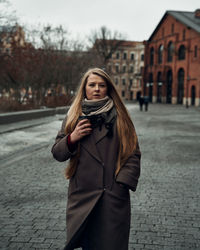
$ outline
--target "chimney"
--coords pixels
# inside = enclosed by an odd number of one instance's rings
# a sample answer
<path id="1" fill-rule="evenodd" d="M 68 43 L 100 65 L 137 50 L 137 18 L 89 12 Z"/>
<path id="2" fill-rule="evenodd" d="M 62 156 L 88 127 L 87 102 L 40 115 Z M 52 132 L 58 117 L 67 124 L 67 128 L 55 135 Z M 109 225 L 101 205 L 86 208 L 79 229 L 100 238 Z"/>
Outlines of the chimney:
<path id="1" fill-rule="evenodd" d="M 200 18 L 200 9 L 196 9 L 195 12 L 195 16 L 196 18 Z"/>

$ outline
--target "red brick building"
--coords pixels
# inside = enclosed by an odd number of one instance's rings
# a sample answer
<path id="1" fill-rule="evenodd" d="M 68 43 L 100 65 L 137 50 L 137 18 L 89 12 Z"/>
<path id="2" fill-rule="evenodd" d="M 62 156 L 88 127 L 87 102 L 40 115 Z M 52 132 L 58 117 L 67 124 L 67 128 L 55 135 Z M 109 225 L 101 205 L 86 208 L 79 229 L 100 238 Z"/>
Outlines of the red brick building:
<path id="1" fill-rule="evenodd" d="M 200 9 L 198 9 L 194 12 L 176 11 L 166 11 L 166 12 L 150 37 L 148 41 L 145 41 L 145 58 L 143 74 L 143 95 L 148 96 L 151 102 L 157 102 L 190 105 L 200 106 Z"/>

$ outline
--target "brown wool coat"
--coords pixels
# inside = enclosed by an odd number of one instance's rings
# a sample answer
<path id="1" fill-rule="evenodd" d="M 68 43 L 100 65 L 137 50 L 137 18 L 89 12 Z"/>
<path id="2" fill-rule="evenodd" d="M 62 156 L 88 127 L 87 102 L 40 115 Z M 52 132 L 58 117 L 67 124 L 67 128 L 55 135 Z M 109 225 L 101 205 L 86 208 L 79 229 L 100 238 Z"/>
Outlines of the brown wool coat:
<path id="1" fill-rule="evenodd" d="M 67 242 L 65 250 L 71 250 L 80 246 L 80 241 L 84 232 L 88 232 L 89 238 L 90 249 L 95 250 L 128 250 L 128 244 L 130 225 L 130 200 L 129 189 L 135 191 L 140 173 L 140 160 L 141 154 L 138 146 L 135 153 L 132 154 L 115 178 L 115 171 L 117 159 L 119 142 L 115 123 L 114 130 L 114 134 L 112 138 L 107 137 L 107 129 L 103 126 L 101 131 L 97 128 L 93 129 L 92 134 L 83 138 L 80 142 L 80 159 L 74 176 L 70 179 L 68 193 L 67 218 Z M 69 159 L 72 154 L 69 150 L 67 144 L 67 137 L 64 130 L 66 119 L 63 122 L 62 127 L 57 136 L 56 141 L 52 148 L 52 152 L 55 159 L 59 161 L 65 161 Z M 122 186 L 118 183 L 126 184 L 128 188 Z"/>

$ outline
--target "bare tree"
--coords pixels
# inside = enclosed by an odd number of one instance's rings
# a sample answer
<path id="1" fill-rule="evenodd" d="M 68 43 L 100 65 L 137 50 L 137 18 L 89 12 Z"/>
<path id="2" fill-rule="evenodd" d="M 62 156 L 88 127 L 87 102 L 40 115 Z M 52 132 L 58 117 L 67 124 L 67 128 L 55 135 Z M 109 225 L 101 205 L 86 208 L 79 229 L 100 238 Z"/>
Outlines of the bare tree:
<path id="1" fill-rule="evenodd" d="M 125 36 L 121 33 L 117 31 L 112 32 L 112 31 L 107 28 L 106 26 L 102 26 L 99 30 L 96 30 L 92 32 L 89 38 L 90 43 L 91 41 L 93 51 L 97 53 L 97 55 L 99 55 L 105 68 L 107 65 L 108 60 L 109 60 L 114 52 L 118 49 L 122 42 L 125 38 Z"/>
<path id="2" fill-rule="evenodd" d="M 67 30 L 63 28 L 63 26 L 62 25 L 55 27 L 50 26 L 52 25 L 46 25 L 48 26 L 44 26 L 42 31 L 40 33 L 40 38 L 42 42 L 42 48 L 47 49 L 61 50 L 68 49 L 68 36 L 69 34 Z"/>
<path id="3" fill-rule="evenodd" d="M 22 36 L 19 41 L 23 40 L 23 46 L 21 46 L 21 42 L 16 41 L 15 39 L 10 42 L 10 52 L 5 55 L 5 60 L 0 60 L 0 79 L 1 83 L 0 90 L 6 89 L 8 92 L 12 90 L 15 95 L 15 99 L 19 104 L 21 101 L 20 90 L 22 89 L 29 93 L 30 88 L 32 91 L 32 100 L 35 107 L 46 105 L 45 101 L 47 93 L 50 93 L 51 100 L 60 100 L 63 96 L 63 87 L 65 88 L 67 95 L 75 94 L 76 89 L 84 72 L 89 68 L 98 65 L 97 59 L 91 49 L 87 51 L 84 41 L 70 39 L 69 34 L 62 26 L 55 27 L 45 26 L 39 29 L 23 27 L 20 27 Z M 11 37 L 16 37 L 16 36 L 10 33 Z M 28 42 L 27 39 L 27 33 L 28 35 Z"/>

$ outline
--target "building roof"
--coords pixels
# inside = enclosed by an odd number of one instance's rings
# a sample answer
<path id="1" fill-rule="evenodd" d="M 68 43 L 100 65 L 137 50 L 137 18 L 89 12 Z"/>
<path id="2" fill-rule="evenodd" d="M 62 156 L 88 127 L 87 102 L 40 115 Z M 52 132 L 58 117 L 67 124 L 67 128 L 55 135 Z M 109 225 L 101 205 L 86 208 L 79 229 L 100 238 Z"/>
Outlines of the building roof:
<path id="1" fill-rule="evenodd" d="M 128 41 L 125 40 L 121 41 L 121 42 L 120 46 L 124 46 L 127 47 L 125 46 L 130 47 L 134 46 L 132 47 L 143 44 L 143 42 L 135 41 Z"/>
<path id="2" fill-rule="evenodd" d="M 200 33 L 200 18 L 195 16 L 195 10 L 194 12 L 182 11 L 173 11 L 167 10 L 169 11 L 166 11 L 160 22 L 158 24 L 156 28 L 151 35 L 149 39 L 149 41 L 150 41 L 159 28 L 165 18 L 169 15 L 173 16 L 176 19 L 180 22 L 187 26 L 187 27 L 191 28 L 199 33 Z"/>
<path id="3" fill-rule="evenodd" d="M 135 46 L 143 44 L 143 42 L 139 41 L 131 41 L 125 40 L 109 39 L 105 39 L 105 40 L 107 44 L 107 45 L 111 44 L 113 45 L 118 44 L 119 47 L 135 47 Z M 97 39 L 96 42 L 103 41 L 103 39 Z"/>

